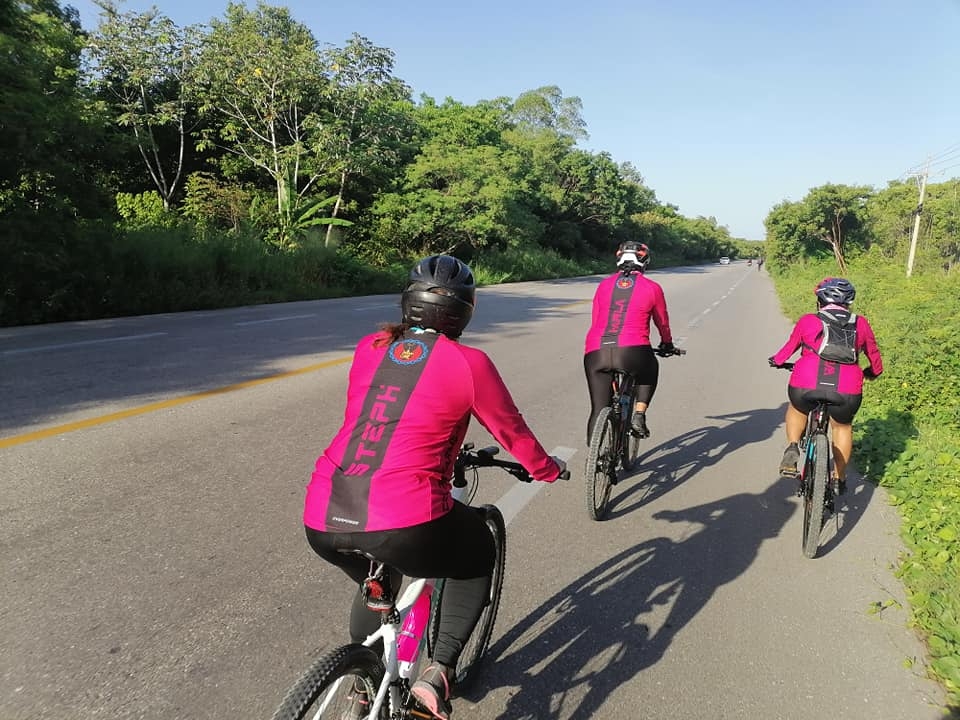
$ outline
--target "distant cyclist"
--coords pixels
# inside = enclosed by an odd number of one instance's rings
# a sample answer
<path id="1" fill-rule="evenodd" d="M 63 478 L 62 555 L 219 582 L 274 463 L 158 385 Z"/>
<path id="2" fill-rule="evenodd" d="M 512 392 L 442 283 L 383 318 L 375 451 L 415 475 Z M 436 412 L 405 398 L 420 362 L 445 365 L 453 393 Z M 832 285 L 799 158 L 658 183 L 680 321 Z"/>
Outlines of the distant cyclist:
<path id="1" fill-rule="evenodd" d="M 631 431 L 644 439 L 650 434 L 646 419 L 646 411 L 654 395 L 658 382 L 659 364 L 650 341 L 650 320 L 656 325 L 660 337 L 659 352 L 672 352 L 674 348 L 665 298 L 661 286 L 643 275 L 650 262 L 650 249 L 643 243 L 628 241 L 621 244 L 616 252 L 617 272 L 602 280 L 593 297 L 592 322 L 585 339 L 584 367 L 591 404 L 591 411 L 587 425 L 587 443 L 589 444 L 596 417 L 612 400 L 611 371 L 617 369 L 628 371 L 636 379 L 635 406 L 631 422 Z"/>
<path id="2" fill-rule="evenodd" d="M 846 489 L 846 467 L 853 451 L 852 422 L 861 404 L 864 378 L 875 379 L 883 372 L 882 358 L 872 329 L 866 317 L 852 314 L 849 309 L 856 296 L 855 286 L 846 279 L 829 277 L 823 280 L 814 288 L 819 312 L 804 315 L 797 322 L 787 342 L 769 361 L 772 366 L 782 366 L 798 349 L 802 352 L 795 364 L 788 385 L 788 406 L 785 419 L 788 444 L 780 464 L 781 476 L 798 477 L 797 466 L 800 456 L 798 444 L 804 433 L 808 414 L 815 406 L 818 398 L 828 399 L 837 486 L 839 494 Z M 862 370 L 858 361 L 860 352 L 865 352 L 870 364 Z M 832 344 L 839 347 L 835 349 L 828 348 Z"/>
<path id="3" fill-rule="evenodd" d="M 309 543 L 322 558 L 344 570 L 358 585 L 368 576 L 369 560 L 351 551 L 364 551 L 404 575 L 419 578 L 446 578 L 434 659 L 412 687 L 413 694 L 435 718 L 450 717 L 450 678 L 463 647 L 479 619 L 488 597 L 496 553 L 493 538 L 480 514 L 451 498 L 451 481 L 454 463 L 472 415 L 539 481 L 554 482 L 565 468 L 564 462 L 548 455 L 526 424 L 491 359 L 481 351 L 457 342 L 473 314 L 476 284 L 470 268 L 453 256 L 435 255 L 421 260 L 413 269 L 401 298 L 402 320 L 360 340 L 350 369 L 345 418 L 342 427 L 318 460 L 307 491 L 303 518 Z M 368 611 L 359 591 L 351 612 L 350 631 L 353 642 L 361 642 L 379 626 L 379 617 Z M 364 717 L 369 697 L 355 687 L 350 717 Z"/>

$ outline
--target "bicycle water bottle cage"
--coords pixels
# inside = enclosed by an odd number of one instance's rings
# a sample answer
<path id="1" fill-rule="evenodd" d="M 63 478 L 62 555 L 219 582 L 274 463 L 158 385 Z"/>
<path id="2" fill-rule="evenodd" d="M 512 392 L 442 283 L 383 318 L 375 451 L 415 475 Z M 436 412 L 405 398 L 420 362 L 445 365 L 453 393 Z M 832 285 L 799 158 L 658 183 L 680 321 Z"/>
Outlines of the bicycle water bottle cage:
<path id="1" fill-rule="evenodd" d="M 372 569 L 370 575 L 363 583 L 361 592 L 368 609 L 376 612 L 387 613 L 394 609 L 394 599 L 390 581 L 390 574 L 381 563 L 376 569 Z"/>

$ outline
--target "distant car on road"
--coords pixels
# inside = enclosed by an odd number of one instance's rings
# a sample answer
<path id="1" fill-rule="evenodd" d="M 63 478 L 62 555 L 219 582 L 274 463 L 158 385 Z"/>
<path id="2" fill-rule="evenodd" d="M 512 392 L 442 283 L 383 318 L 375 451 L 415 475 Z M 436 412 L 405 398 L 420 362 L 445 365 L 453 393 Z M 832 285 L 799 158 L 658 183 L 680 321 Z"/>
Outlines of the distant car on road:
<path id="1" fill-rule="evenodd" d="M 723 265 L 729 265 L 730 263 L 730 258 L 726 256 L 724 256 L 719 258 L 719 263 Z"/>

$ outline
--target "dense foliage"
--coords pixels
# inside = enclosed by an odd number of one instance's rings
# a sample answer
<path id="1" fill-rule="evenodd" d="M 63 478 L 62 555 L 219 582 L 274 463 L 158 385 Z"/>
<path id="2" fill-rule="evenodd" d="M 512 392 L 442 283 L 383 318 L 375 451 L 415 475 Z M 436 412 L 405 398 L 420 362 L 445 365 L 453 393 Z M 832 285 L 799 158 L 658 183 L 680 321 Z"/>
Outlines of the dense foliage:
<path id="1" fill-rule="evenodd" d="M 553 85 L 469 105 L 450 99 L 412 98 L 410 88 L 393 74 L 394 53 L 355 33 L 343 46 L 323 44 L 284 7 L 232 3 L 206 26 L 179 27 L 158 10 L 124 12 L 113 0 L 102 0 L 98 28 L 83 32 L 74 13 L 54 0 L 0 0 L 0 255 L 0 324 L 15 324 L 395 290 L 411 260 L 426 253 L 453 252 L 503 278 L 522 279 L 596 270 L 623 238 L 640 239 L 654 245 L 658 265 L 740 255 L 746 249 L 714 218 L 685 218 L 675 206 L 659 201 L 634 166 L 576 146 L 587 135 L 580 102 Z"/>
<path id="2" fill-rule="evenodd" d="M 913 620 L 926 636 L 930 653 L 930 668 L 948 691 L 952 705 L 960 708 L 960 335 L 960 274 L 954 271 L 958 258 L 958 229 L 957 180 L 929 187 L 920 226 L 916 270 L 908 279 L 905 266 L 916 211 L 917 187 L 896 183 L 879 192 L 848 192 L 850 216 L 856 217 L 847 230 L 850 261 L 845 273 L 859 289 L 855 308 L 870 319 L 883 354 L 885 371 L 881 378 L 865 387 L 863 404 L 855 422 L 856 444 L 853 461 L 867 478 L 884 486 L 903 517 L 902 533 L 907 548 L 898 569 L 907 589 Z M 838 274 L 837 261 L 823 258 L 831 253 L 815 243 L 816 234 L 802 231 L 797 218 L 812 218 L 802 203 L 784 203 L 773 209 L 767 220 L 770 265 L 787 313 L 793 318 L 810 309 L 810 289 L 821 277 Z"/>
<path id="3" fill-rule="evenodd" d="M 897 181 L 880 190 L 868 187 L 830 184 L 811 189 L 800 202 L 785 201 L 772 208 L 765 221 L 767 236 L 765 250 L 771 271 L 783 271 L 804 260 L 833 256 L 834 267 L 843 273 L 848 259 L 855 259 L 870 249 L 875 260 L 906 264 L 914 228 L 917 232 L 917 250 L 914 270 L 949 271 L 960 262 L 960 180 L 927 184 L 925 197 L 917 225 L 918 189 L 914 184 Z"/>

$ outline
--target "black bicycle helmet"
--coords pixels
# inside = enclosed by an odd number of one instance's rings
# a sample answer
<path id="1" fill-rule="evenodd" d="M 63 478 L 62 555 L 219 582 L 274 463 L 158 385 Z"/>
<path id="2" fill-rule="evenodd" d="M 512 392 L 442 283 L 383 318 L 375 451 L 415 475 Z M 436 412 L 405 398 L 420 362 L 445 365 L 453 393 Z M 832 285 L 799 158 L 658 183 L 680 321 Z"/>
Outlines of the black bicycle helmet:
<path id="1" fill-rule="evenodd" d="M 848 306 L 854 301 L 856 294 L 855 286 L 847 280 L 843 278 L 828 277 L 821 281 L 815 289 L 815 294 L 820 305 L 834 304 Z"/>
<path id="2" fill-rule="evenodd" d="M 650 261 L 650 252 L 648 246 L 642 243 L 634 241 L 624 241 L 618 248 L 616 254 L 618 267 L 625 270 L 630 269 L 630 265 L 637 267 L 642 271 L 646 269 Z"/>
<path id="3" fill-rule="evenodd" d="M 471 319 L 475 301 L 475 279 L 469 267 L 455 257 L 447 255 L 432 255 L 419 261 L 411 271 L 408 284 L 402 295 L 401 303 L 403 322 L 413 327 L 436 330 L 453 339 L 458 338 Z"/>

